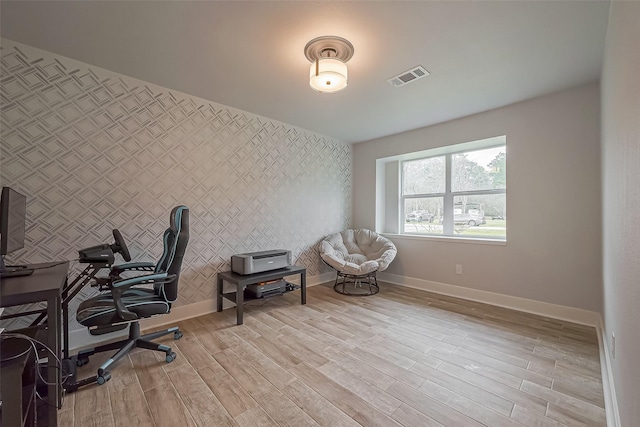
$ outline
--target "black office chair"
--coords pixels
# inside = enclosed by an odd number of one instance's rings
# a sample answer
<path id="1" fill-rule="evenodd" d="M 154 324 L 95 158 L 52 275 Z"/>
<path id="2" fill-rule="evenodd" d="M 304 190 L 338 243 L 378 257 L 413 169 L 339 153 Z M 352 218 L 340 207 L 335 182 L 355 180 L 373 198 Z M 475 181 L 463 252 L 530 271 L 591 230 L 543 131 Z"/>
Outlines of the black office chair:
<path id="1" fill-rule="evenodd" d="M 99 384 L 103 384 L 110 379 L 109 367 L 137 347 L 158 351 L 166 353 L 166 362 L 172 362 L 177 354 L 168 346 L 156 343 L 150 340 L 172 333 L 176 340 L 182 337 L 182 332 L 176 327 L 140 336 L 139 319 L 170 313 L 171 304 L 177 299 L 180 272 L 183 258 L 189 238 L 189 209 L 185 206 L 177 206 L 171 211 L 169 228 L 165 231 L 163 236 L 164 250 L 158 264 L 136 262 L 119 265 L 112 268 L 107 278 L 98 279 L 97 283 L 104 292 L 81 303 L 77 311 L 76 317 L 79 323 L 87 327 L 92 335 L 99 335 L 124 329 L 129 326 L 129 335 L 128 339 L 82 351 L 78 354 L 76 364 L 80 366 L 88 362 L 88 357 L 94 354 L 119 348 L 119 351 L 99 368 L 95 379 Z M 122 277 L 123 272 L 136 272 L 136 277 Z M 153 287 L 134 287 L 140 285 L 153 285 Z M 128 254 L 126 246 L 120 252 Z"/>

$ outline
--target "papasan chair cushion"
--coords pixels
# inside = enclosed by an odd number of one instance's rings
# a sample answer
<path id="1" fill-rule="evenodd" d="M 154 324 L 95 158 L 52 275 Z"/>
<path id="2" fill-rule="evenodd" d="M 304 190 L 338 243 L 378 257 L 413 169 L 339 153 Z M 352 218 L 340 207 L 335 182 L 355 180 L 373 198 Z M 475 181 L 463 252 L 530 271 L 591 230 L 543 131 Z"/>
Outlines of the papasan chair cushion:
<path id="1" fill-rule="evenodd" d="M 348 229 L 341 232 L 330 235 L 321 242 L 320 249 L 321 258 L 332 267 L 344 274 L 359 276 L 369 274 L 376 271 L 382 271 L 386 269 L 396 256 L 397 250 L 394 244 L 388 239 L 368 229 Z"/>

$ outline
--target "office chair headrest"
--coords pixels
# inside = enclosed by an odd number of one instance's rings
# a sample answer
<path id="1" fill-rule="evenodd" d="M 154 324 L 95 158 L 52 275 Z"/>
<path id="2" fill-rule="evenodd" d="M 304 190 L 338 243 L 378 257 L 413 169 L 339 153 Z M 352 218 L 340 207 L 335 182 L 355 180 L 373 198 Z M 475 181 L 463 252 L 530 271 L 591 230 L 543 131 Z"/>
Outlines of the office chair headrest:
<path id="1" fill-rule="evenodd" d="M 184 231 L 188 230 L 189 222 L 189 208 L 183 205 L 180 205 L 173 208 L 170 215 L 170 226 L 171 230 L 175 233 L 179 233 L 180 231 Z"/>

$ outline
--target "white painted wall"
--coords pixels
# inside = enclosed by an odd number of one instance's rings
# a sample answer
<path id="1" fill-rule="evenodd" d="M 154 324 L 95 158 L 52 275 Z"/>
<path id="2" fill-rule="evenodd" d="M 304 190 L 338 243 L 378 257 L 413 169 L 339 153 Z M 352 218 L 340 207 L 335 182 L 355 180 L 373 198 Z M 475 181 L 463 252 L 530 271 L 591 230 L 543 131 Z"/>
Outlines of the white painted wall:
<path id="1" fill-rule="evenodd" d="M 640 112 L 640 2 L 612 1 L 607 35 L 602 82 L 602 177 L 603 199 L 603 258 L 605 335 L 611 357 L 611 333 L 616 334 L 616 357 L 611 362 L 621 426 L 640 426 L 640 366 L 637 361 L 640 353 Z"/>
<path id="2" fill-rule="evenodd" d="M 372 228 L 376 226 L 376 159 L 400 154 L 501 135 L 507 135 L 507 207 L 508 217 L 506 245 L 486 245 L 475 243 L 456 243 L 396 236 L 392 237 L 398 248 L 398 256 L 385 273 L 442 283 L 600 312 L 602 304 L 601 285 L 600 126 L 599 85 L 591 84 L 437 125 L 354 145 L 354 226 Z M 455 264 L 463 264 L 463 275 L 455 275 Z"/>

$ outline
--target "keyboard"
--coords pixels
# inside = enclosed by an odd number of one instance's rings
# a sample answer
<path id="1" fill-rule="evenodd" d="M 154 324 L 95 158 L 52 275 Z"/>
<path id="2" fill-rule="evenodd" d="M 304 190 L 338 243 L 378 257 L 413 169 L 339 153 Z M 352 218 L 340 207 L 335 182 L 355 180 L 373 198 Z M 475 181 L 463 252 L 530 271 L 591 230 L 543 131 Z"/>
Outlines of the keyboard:
<path id="1" fill-rule="evenodd" d="M 34 270 L 25 266 L 7 266 L 4 271 L 0 271 L 0 278 L 16 277 L 23 276 L 27 276 L 32 274 Z"/>

